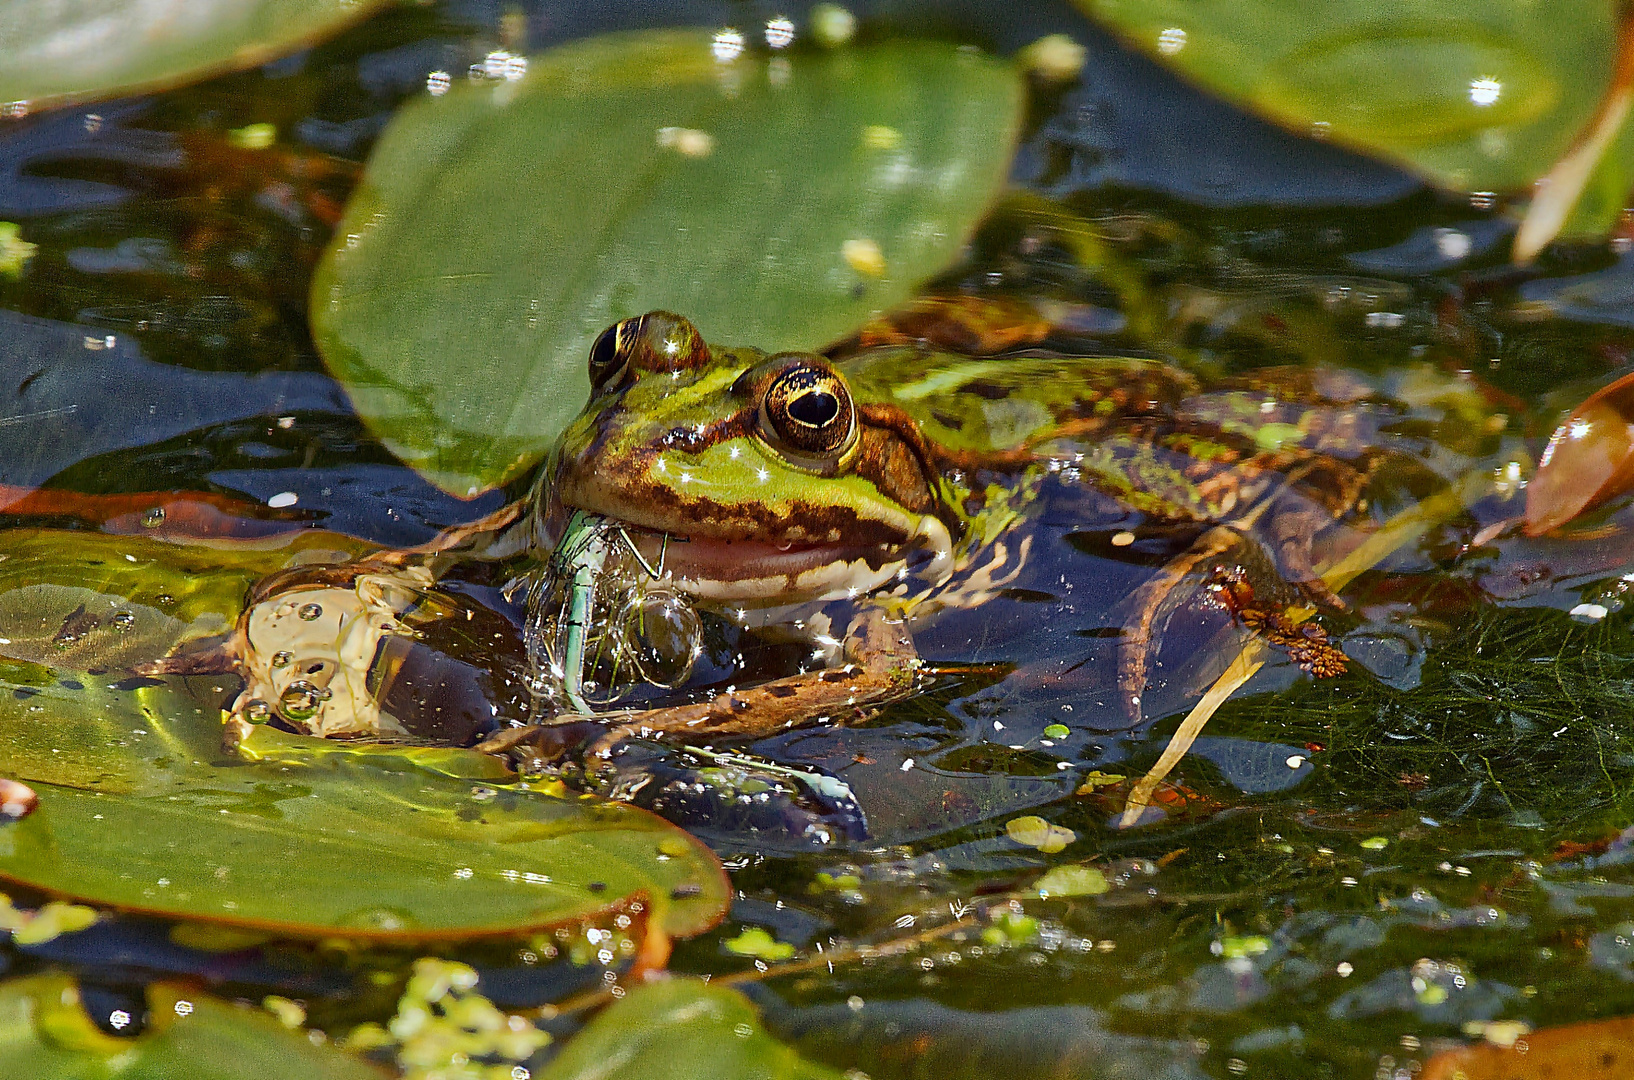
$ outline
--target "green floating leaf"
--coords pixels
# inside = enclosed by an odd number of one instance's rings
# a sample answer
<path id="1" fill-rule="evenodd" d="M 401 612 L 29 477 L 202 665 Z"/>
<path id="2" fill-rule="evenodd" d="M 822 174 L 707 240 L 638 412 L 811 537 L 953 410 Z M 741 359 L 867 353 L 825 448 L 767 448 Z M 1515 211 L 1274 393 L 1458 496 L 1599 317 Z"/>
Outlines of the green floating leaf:
<path id="1" fill-rule="evenodd" d="M 131 1038 L 112 1037 L 95 1028 L 81 1007 L 76 983 L 65 975 L 49 974 L 0 982 L 0 1075 L 35 1080 L 77 1080 L 116 1076 L 123 1080 L 237 1080 L 250 1075 L 262 1080 L 384 1080 L 380 1070 L 331 1047 L 314 1043 L 261 1010 L 235 1007 L 172 984 L 159 983 L 149 988 L 150 1026 L 146 1032 Z"/>
<path id="2" fill-rule="evenodd" d="M 1616 60 L 1620 5 L 1614 0 L 1559 0 L 1550 4 L 1505 0 L 1476 5 L 1447 0 L 1381 5 L 1373 0 L 1326 0 L 1318 5 L 1274 0 L 1075 0 L 1084 11 L 1206 88 L 1302 133 L 1315 133 L 1407 164 L 1455 190 L 1519 191 L 1550 170 L 1580 135 L 1612 81 Z"/>
<path id="3" fill-rule="evenodd" d="M 716 60 L 707 31 L 681 30 L 618 35 L 576 42 L 534 59 L 521 79 L 464 85 L 402 109 L 382 138 L 312 285 L 315 339 L 363 417 L 392 450 L 438 485 L 463 497 L 500 484 L 538 460 L 588 397 L 585 357 L 596 334 L 615 320 L 660 307 L 690 316 L 711 341 L 776 350 L 819 347 L 853 331 L 873 313 L 898 303 L 952 259 L 1006 176 L 1024 98 L 1020 78 L 1010 65 L 938 42 L 898 42 L 815 53 Z"/>
<path id="4" fill-rule="evenodd" d="M 0 658 L 76 670 L 97 667 L 115 670 L 158 658 L 182 642 L 217 634 L 232 628 L 250 588 L 263 577 L 313 556 L 336 562 L 368 548 L 355 540 L 326 532 L 295 533 L 275 546 L 251 543 L 185 547 L 140 536 L 114 536 L 74 531 L 17 529 L 0 533 Z"/>
<path id="5" fill-rule="evenodd" d="M 385 0 L 188 0 L 184 7 L 127 0 L 72 0 L 47 4 L 37 0 L 0 0 L 0 102 L 21 102 L 30 107 L 125 94 L 261 63 L 326 35 L 380 6 Z"/>
<path id="6" fill-rule="evenodd" d="M 763 1032 L 756 1009 L 736 991 L 688 978 L 641 986 L 597 1016 L 538 1074 L 539 1080 L 641 1080 L 661 1076 L 671 1080 L 840 1080 L 840 1074 L 810 1061 Z"/>
<path id="7" fill-rule="evenodd" d="M 146 779 L 127 776 L 128 795 L 34 782 L 40 807 L 0 836 L 0 878 L 107 907 L 256 927 L 292 936 L 345 935 L 418 940 L 512 933 L 574 921 L 644 896 L 665 932 L 682 937 L 709 927 L 724 913 L 728 886 L 712 854 L 677 828 L 633 807 L 424 773 L 371 767 L 365 759 L 319 758 L 317 763 L 214 768 L 185 761 L 210 751 L 172 731 L 169 769 L 154 761 Z M 194 716 L 195 702 L 164 686 L 135 692 L 142 711 L 89 697 L 111 730 L 123 725 L 134 753 L 167 718 Z M 0 728 L 31 722 L 49 739 L 54 720 L 19 717 L 23 702 L 0 700 Z M 0 772 L 12 772 L 14 763 L 0 759 Z"/>

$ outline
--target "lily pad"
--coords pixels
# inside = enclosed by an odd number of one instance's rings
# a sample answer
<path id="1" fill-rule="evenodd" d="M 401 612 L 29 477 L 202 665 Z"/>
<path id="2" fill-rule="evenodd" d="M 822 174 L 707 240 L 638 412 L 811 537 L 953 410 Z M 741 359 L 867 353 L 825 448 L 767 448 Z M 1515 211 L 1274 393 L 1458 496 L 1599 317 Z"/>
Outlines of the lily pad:
<path id="1" fill-rule="evenodd" d="M 837 1080 L 841 1074 L 802 1058 L 797 1052 L 764 1033 L 756 1009 L 736 991 L 690 979 L 677 979 L 639 987 L 593 1019 L 538 1076 L 542 1080 L 625 1080 L 660 1076 L 677 1080 Z"/>
<path id="2" fill-rule="evenodd" d="M 715 856 L 686 833 L 634 807 L 520 785 L 493 757 L 456 749 L 332 744 L 256 728 L 236 756 L 222 749 L 221 705 L 238 689 L 236 677 L 196 678 L 190 683 L 132 680 L 120 671 L 85 672 L 81 645 L 98 634 L 115 653 L 127 638 L 143 645 L 123 659 L 147 659 L 190 637 L 232 626 L 250 582 L 287 564 L 309 546 L 325 552 L 336 538 L 310 534 L 283 548 L 181 548 L 141 538 L 16 531 L 0 543 L 0 774 L 29 783 L 40 799 L 35 812 L 0 833 L 0 877 L 101 906 L 248 926 L 294 936 L 332 935 L 420 939 L 500 934 L 569 922 L 641 900 L 667 934 L 685 936 L 711 926 L 724 912 L 728 888 Z"/>
<path id="3" fill-rule="evenodd" d="M 311 311 L 316 341 L 365 420 L 393 451 L 443 489 L 465 497 L 502 483 L 536 462 L 588 397 L 585 357 L 596 334 L 616 320 L 660 307 L 687 314 L 712 341 L 775 350 L 818 347 L 852 332 L 872 314 L 898 303 L 952 259 L 1005 179 L 1024 101 L 1021 80 L 1011 65 L 939 42 L 899 42 L 767 58 L 751 51 L 722 61 L 708 31 L 668 30 L 608 36 L 573 43 L 531 60 L 520 78 L 465 84 L 402 109 L 384 134 L 313 283 Z"/>
<path id="4" fill-rule="evenodd" d="M 235 1007 L 174 984 L 157 984 L 149 988 L 149 1028 L 135 1037 L 113 1037 L 94 1027 L 81 1006 L 77 985 L 66 975 L 50 974 L 0 982 L 0 1075 L 38 1080 L 82 1080 L 89 1077 L 117 1076 L 125 1080 L 237 1080 L 249 1074 L 265 1080 L 382 1080 L 383 1072 L 356 1058 L 291 1031 L 263 1010 Z"/>
<path id="5" fill-rule="evenodd" d="M 0 101 L 23 103 L 28 107 L 111 96 L 185 81 L 224 70 L 253 66 L 315 40 L 367 14 L 385 0 L 191 0 L 183 6 L 129 0 L 0 0 Z"/>
<path id="6" fill-rule="evenodd" d="M 709 927 L 724 913 L 728 888 L 718 863 L 702 845 L 674 826 L 626 805 L 502 784 L 485 785 L 411 768 L 382 769 L 368 757 L 316 756 L 308 764 L 287 754 L 258 765 L 235 764 L 210 743 L 220 737 L 219 714 L 169 686 L 145 686 L 117 700 L 89 688 L 76 699 L 55 698 L 43 714 L 26 711 L 35 698 L 0 697 L 0 729 L 8 746 L 27 741 L 28 730 L 53 752 L 0 757 L 0 772 L 28 779 L 40 798 L 35 813 L 0 834 L 0 878 L 101 906 L 257 928 L 299 938 L 338 934 L 375 939 L 429 940 L 507 934 L 558 925 L 641 900 L 668 934 L 684 937 Z M 92 778 L 75 786 L 41 780 L 76 781 L 74 765 L 56 773 L 39 765 L 77 752 L 53 727 L 63 719 L 103 757 L 136 759 L 111 785 Z M 82 733 L 95 725 L 106 731 L 100 741 Z"/>
<path id="7" fill-rule="evenodd" d="M 1419 0 L 1383 5 L 1367 0 L 1333 0 L 1312 6 L 1284 0 L 1076 0 L 1086 13 L 1116 29 L 1128 41 L 1211 90 L 1302 133 L 1313 133 L 1407 163 L 1446 186 L 1461 190 L 1519 190 L 1544 173 L 1569 149 L 1612 81 L 1617 49 L 1619 5 L 1613 0 L 1568 0 L 1546 5 L 1509 0 L 1474 6 L 1450 0 Z"/>

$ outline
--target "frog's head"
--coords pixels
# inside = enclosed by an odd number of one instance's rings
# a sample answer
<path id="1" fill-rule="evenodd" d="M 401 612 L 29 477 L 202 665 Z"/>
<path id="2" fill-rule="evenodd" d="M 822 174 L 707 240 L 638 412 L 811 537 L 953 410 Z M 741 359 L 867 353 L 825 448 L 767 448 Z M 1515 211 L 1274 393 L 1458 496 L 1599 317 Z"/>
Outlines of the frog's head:
<path id="1" fill-rule="evenodd" d="M 698 599 L 752 607 L 866 592 L 908 571 L 936 578 L 947 574 L 958 517 L 946 508 L 943 482 L 915 423 L 892 405 L 856 401 L 843 375 L 821 355 L 709 347 L 688 319 L 657 311 L 620 322 L 602 333 L 590 350 L 591 401 L 555 446 L 544 478 L 549 492 L 539 505 L 548 522 L 573 509 L 591 511 L 631 525 L 650 556 L 666 536 L 668 575 Z"/>

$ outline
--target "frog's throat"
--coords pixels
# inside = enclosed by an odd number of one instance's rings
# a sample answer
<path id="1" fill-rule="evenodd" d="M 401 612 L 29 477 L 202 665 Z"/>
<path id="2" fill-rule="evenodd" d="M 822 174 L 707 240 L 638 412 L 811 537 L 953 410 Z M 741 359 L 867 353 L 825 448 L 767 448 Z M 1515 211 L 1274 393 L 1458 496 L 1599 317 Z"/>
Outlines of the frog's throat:
<path id="1" fill-rule="evenodd" d="M 760 607 L 860 597 L 895 581 L 912 577 L 935 586 L 949 578 L 953 568 L 952 540 L 944 523 L 926 514 L 906 544 L 888 550 L 841 544 L 785 546 L 750 540 L 728 541 L 670 535 L 665 546 L 660 535 L 648 532 L 633 534 L 638 547 L 651 563 L 663 547 L 663 579 L 701 602 L 726 607 Z"/>

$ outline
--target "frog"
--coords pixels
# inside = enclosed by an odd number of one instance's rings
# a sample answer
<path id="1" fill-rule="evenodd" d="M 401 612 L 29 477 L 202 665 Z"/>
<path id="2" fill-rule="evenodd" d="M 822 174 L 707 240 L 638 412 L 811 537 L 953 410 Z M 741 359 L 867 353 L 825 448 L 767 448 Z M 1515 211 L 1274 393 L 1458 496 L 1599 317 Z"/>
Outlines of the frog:
<path id="1" fill-rule="evenodd" d="M 1381 419 L 1352 388 L 1334 388 L 1308 372 L 1266 372 L 1210 383 L 1170 361 L 1146 356 L 1080 355 L 1043 348 L 1046 332 L 958 337 L 959 351 L 921 330 L 934 323 L 920 305 L 906 328 L 872 325 L 850 343 L 824 353 L 712 345 L 684 315 L 658 310 L 618 321 L 600 333 L 588 352 L 589 401 L 556 440 L 526 495 L 481 521 L 449 530 L 424 548 L 380 553 L 300 582 L 258 589 L 233 640 L 212 655 L 197 653 L 153 665 L 147 674 L 237 669 L 251 680 L 231 711 L 241 725 L 278 718 L 314 735 L 379 734 L 383 722 L 355 686 L 371 682 L 360 669 L 339 694 L 300 685 L 295 716 L 278 711 L 302 672 L 367 667 L 386 636 L 409 632 L 441 566 L 454 559 L 546 561 L 578 515 L 608 523 L 655 583 L 724 618 L 766 631 L 797 629 L 814 648 L 808 669 L 697 701 L 600 714 L 594 752 L 606 757 L 625 738 L 754 740 L 805 723 L 852 724 L 915 692 L 927 675 L 913 643 L 914 622 L 945 608 L 980 606 L 1013 581 L 1028 557 L 1040 491 L 1047 480 L 1085 484 L 1155 527 L 1192 526 L 1197 538 L 1127 599 L 1123 609 L 1117 679 L 1127 722 L 1138 725 L 1161 612 L 1185 582 L 1206 579 L 1210 560 L 1248 546 L 1287 583 L 1330 612 L 1346 608 L 1314 572 L 1313 543 L 1320 534 L 1363 515 Z M 341 620 L 323 634 L 347 645 L 337 663 L 257 664 L 280 625 L 295 626 L 316 610 Z M 497 755 L 552 741 L 583 712 L 572 708 L 560 715 L 515 717 L 475 746 Z M 1344 666 L 1325 638 L 1284 627 L 1281 637 L 1321 654 L 1306 670 L 1332 674 Z M 305 593 L 329 589 L 321 604 Z"/>
<path id="2" fill-rule="evenodd" d="M 913 692 L 922 670 L 910 632 L 914 620 L 943 607 L 979 605 L 1015 576 L 1030 547 L 1029 514 L 1047 475 L 1068 473 L 1160 525 L 1185 523 L 1202 528 L 1197 540 L 1129 599 L 1119 652 L 1119 686 L 1130 724 L 1139 722 L 1159 611 L 1177 588 L 1203 564 L 1244 544 L 1258 545 L 1286 580 L 1330 612 L 1346 608 L 1313 570 L 1312 540 L 1358 508 L 1376 457 L 1372 426 L 1356 422 L 1356 410 L 1322 398 L 1304 373 L 1273 387 L 1264 375 L 1212 388 L 1176 365 L 1147 357 L 1057 354 L 1006 337 L 989 353 L 977 335 L 957 353 L 934 341 L 872 326 L 851 347 L 830 354 L 709 345 L 696 325 L 675 312 L 652 311 L 603 330 L 589 351 L 590 401 L 557 440 L 527 498 L 524 527 L 535 553 L 553 550 L 572 515 L 589 513 L 614 523 L 649 571 L 699 605 L 743 624 L 776 626 L 836 602 L 853 608 L 843 634 L 815 633 L 826 665 L 698 702 L 622 715 L 598 745 L 603 749 L 632 734 L 686 739 L 759 738 L 800 723 L 848 723 Z M 1344 669 L 1330 648 L 1305 669 L 1330 673 Z M 511 730 L 489 744 L 497 750 L 527 737 Z"/>

